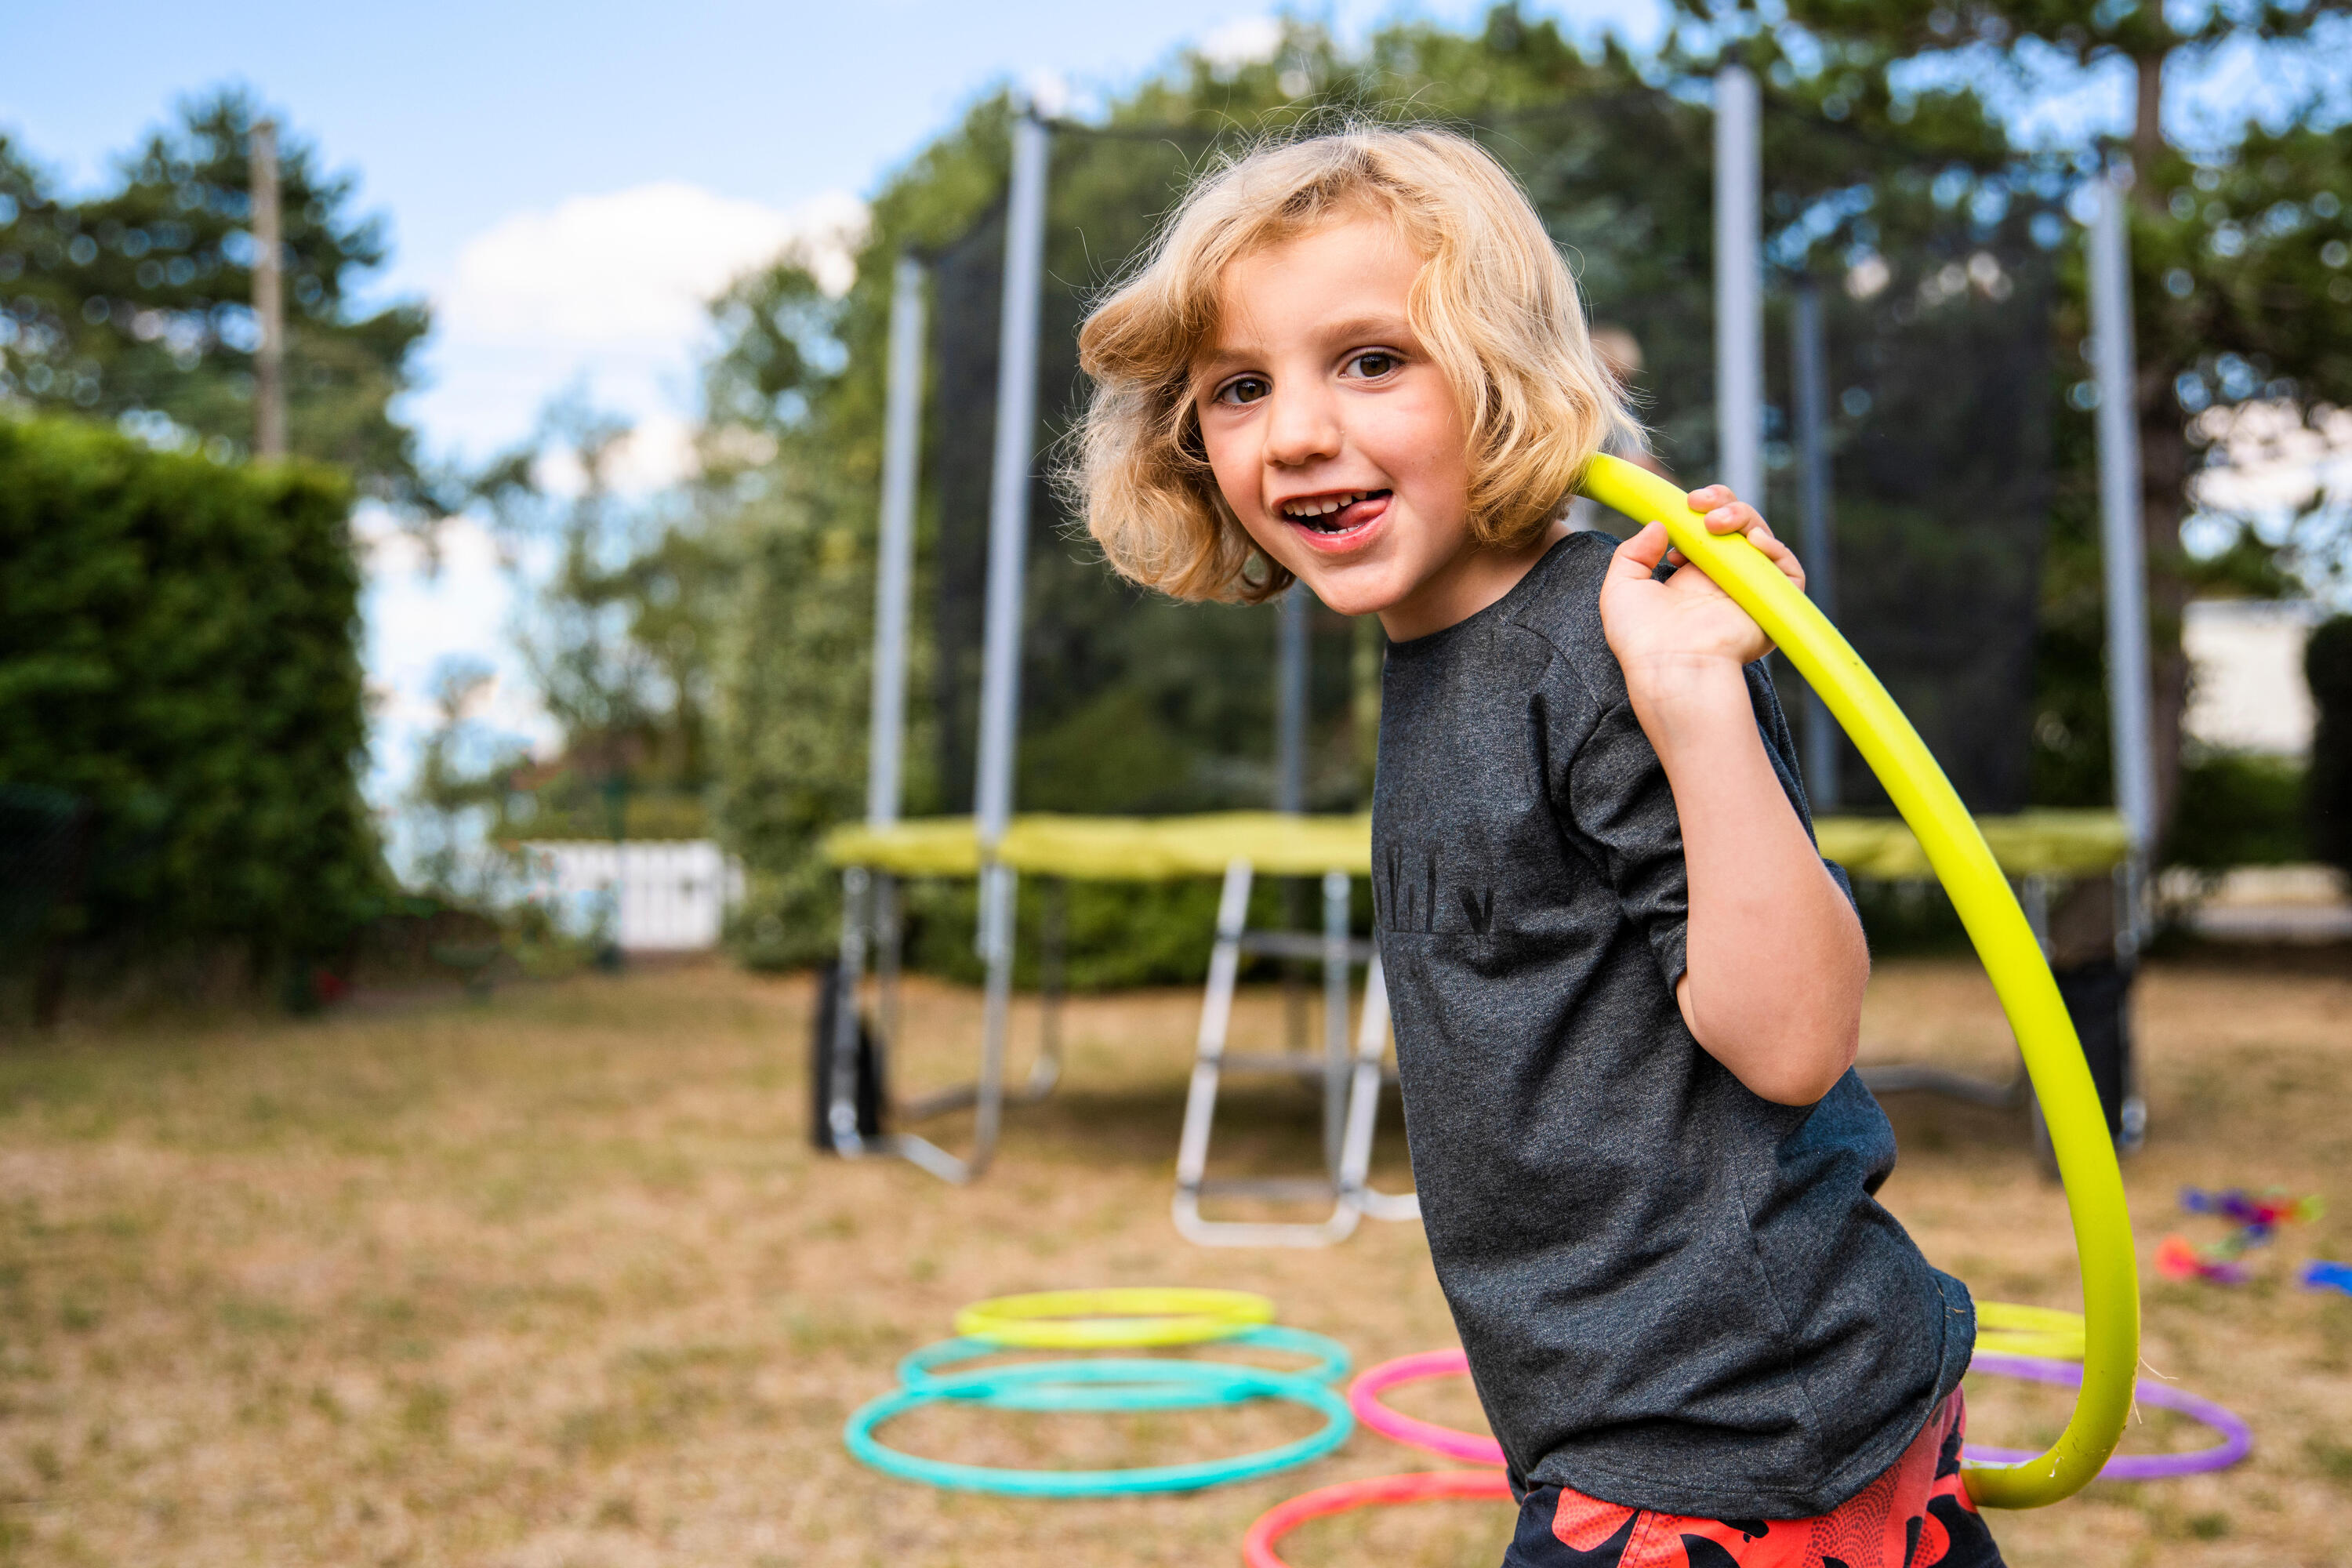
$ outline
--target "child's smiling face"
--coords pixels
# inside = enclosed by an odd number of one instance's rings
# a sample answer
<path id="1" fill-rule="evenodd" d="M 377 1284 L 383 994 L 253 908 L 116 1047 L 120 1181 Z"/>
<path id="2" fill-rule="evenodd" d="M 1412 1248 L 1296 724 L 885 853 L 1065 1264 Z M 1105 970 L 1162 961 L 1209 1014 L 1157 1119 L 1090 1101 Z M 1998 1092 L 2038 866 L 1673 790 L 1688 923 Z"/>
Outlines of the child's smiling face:
<path id="1" fill-rule="evenodd" d="M 1206 453 L 1222 494 L 1251 537 L 1332 609 L 1347 615 L 1379 613 L 1391 637 L 1408 638 L 1443 628 L 1499 596 L 1480 592 L 1489 563 L 1469 527 L 1467 426 L 1453 388 L 1410 324 L 1409 298 L 1425 259 L 1384 217 L 1355 216 L 1248 256 L 1226 268 L 1217 331 L 1193 363 L 1192 389 Z"/>

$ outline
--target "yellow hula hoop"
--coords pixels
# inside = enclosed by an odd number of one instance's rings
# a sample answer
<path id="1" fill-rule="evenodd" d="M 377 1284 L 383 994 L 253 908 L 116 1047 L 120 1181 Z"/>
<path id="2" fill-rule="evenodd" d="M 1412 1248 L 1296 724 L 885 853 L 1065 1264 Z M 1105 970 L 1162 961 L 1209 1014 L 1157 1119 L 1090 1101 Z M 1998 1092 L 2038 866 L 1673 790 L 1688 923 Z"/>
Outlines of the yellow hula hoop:
<path id="1" fill-rule="evenodd" d="M 2119 1167 L 2086 1062 L 2039 944 L 1979 831 L 1916 731 L 1835 627 L 1764 555 L 1738 535 L 1713 535 L 1675 485 L 1605 454 L 1593 458 L 1580 487 L 1585 494 L 1636 521 L 1660 521 L 1675 546 L 1750 615 L 1816 690 L 1875 773 L 1918 840 L 1962 921 L 2007 1014 L 2044 1117 L 2071 1211 L 2085 1307 L 2083 1382 L 2070 1422 L 2048 1452 L 2014 1465 L 1968 1464 L 1963 1475 L 1970 1495 L 1979 1505 L 2025 1509 L 2062 1500 L 2095 1479 L 2117 1443 L 2131 1405 L 2138 1354 L 2139 1302 L 2130 1229 Z"/>
<path id="2" fill-rule="evenodd" d="M 2085 1328 L 2083 1315 L 2066 1310 L 1982 1300 L 1976 1303 L 1977 1327 L 1976 1348 L 1980 1352 L 2079 1362 L 2084 1355 Z"/>
<path id="3" fill-rule="evenodd" d="M 1275 1304 L 1264 1296 L 1242 1291 L 1183 1288 L 1118 1288 L 1051 1291 L 1001 1297 L 975 1303 L 960 1310 L 953 1321 L 956 1333 L 1009 1347 L 1041 1349 L 1136 1348 L 1202 1343 L 1231 1338 L 1274 1319 Z"/>

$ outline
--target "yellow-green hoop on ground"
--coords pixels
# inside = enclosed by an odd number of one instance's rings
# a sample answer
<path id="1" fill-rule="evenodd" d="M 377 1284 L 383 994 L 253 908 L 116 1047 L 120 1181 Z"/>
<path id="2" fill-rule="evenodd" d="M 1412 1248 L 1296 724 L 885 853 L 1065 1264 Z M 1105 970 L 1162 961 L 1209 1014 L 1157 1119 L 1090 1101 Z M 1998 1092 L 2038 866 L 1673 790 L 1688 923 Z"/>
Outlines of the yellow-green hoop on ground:
<path id="1" fill-rule="evenodd" d="M 2139 1302 L 2128 1215 L 2114 1147 L 2085 1059 L 2040 946 L 1984 838 L 1916 731 L 1841 634 L 1771 562 L 1739 535 L 1713 535 L 1676 486 L 1629 463 L 1603 455 L 1591 460 L 1580 489 L 1637 522 L 1661 521 L 1675 547 L 1748 612 L 1811 684 L 1864 756 L 1912 830 L 1957 910 L 2003 1005 L 2047 1125 L 2073 1221 L 2084 1301 L 2084 1377 L 2074 1413 L 2056 1442 L 2040 1457 L 2011 1465 L 1967 1465 L 1963 1474 L 1970 1495 L 1980 1505 L 2025 1509 L 2062 1500 L 2095 1478 L 2119 1439 L 2132 1403 L 2139 1336 Z"/>
<path id="2" fill-rule="evenodd" d="M 1011 1348 L 1052 1349 L 1139 1348 L 1202 1343 L 1230 1338 L 1274 1320 L 1275 1305 L 1267 1297 L 1236 1290 L 1164 1287 L 1072 1289 L 1005 1296 L 974 1303 L 959 1310 L 953 1321 L 956 1333 Z"/>
<path id="3" fill-rule="evenodd" d="M 1976 1348 L 1979 1352 L 2080 1362 L 2084 1354 L 2085 1326 L 2083 1315 L 2062 1310 L 1980 1300 L 1975 1303 L 1977 1317 Z"/>

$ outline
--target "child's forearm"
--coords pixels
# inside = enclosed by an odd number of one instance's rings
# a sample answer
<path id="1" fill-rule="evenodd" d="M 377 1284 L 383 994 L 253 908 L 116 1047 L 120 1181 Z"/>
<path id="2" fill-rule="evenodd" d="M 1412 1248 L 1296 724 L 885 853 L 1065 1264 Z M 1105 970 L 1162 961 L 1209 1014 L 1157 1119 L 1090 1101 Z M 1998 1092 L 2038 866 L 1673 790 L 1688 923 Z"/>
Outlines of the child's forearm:
<path id="1" fill-rule="evenodd" d="M 1687 968 L 1675 994 L 1686 1023 L 1698 1042 L 1755 1093 L 1779 1103 L 1807 1106 L 1822 1098 L 1853 1062 L 1858 1041 L 1860 1003 L 1868 968 L 1867 948 L 1853 909 L 1824 867 L 1767 758 L 1741 670 L 1727 660 L 1703 660 L 1655 682 L 1634 682 L 1636 715 L 1664 765 L 1679 818 L 1688 868 Z"/>

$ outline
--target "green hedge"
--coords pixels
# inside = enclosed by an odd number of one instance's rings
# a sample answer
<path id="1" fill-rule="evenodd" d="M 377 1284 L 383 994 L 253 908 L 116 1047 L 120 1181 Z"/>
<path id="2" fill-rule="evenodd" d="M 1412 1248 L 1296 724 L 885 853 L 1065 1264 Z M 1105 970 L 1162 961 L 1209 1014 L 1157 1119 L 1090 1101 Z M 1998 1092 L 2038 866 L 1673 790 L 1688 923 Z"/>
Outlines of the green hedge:
<path id="1" fill-rule="evenodd" d="M 2352 616 L 2338 615 L 2316 626 L 2305 650 L 2305 672 L 2317 712 L 2307 785 L 2307 820 L 2312 853 L 2352 875 Z"/>
<path id="2" fill-rule="evenodd" d="M 2217 872 L 2235 866 L 2292 863 L 2308 858 L 2309 847 L 2305 826 L 2306 770 L 2298 763 L 2264 756 L 2224 752 L 2189 758 L 2183 766 L 2179 804 L 2163 863 Z"/>
<path id="3" fill-rule="evenodd" d="M 262 966 L 337 952 L 387 892 L 376 836 L 357 788 L 365 737 L 359 634 L 360 573 L 350 537 L 351 489 L 336 471 L 300 464 L 230 468 L 197 457 L 154 451 L 102 426 L 0 419 L 0 786 L 63 793 L 81 803 L 88 826 L 77 890 L 49 910 L 52 931 L 126 951 L 228 942 L 247 944 Z"/>

